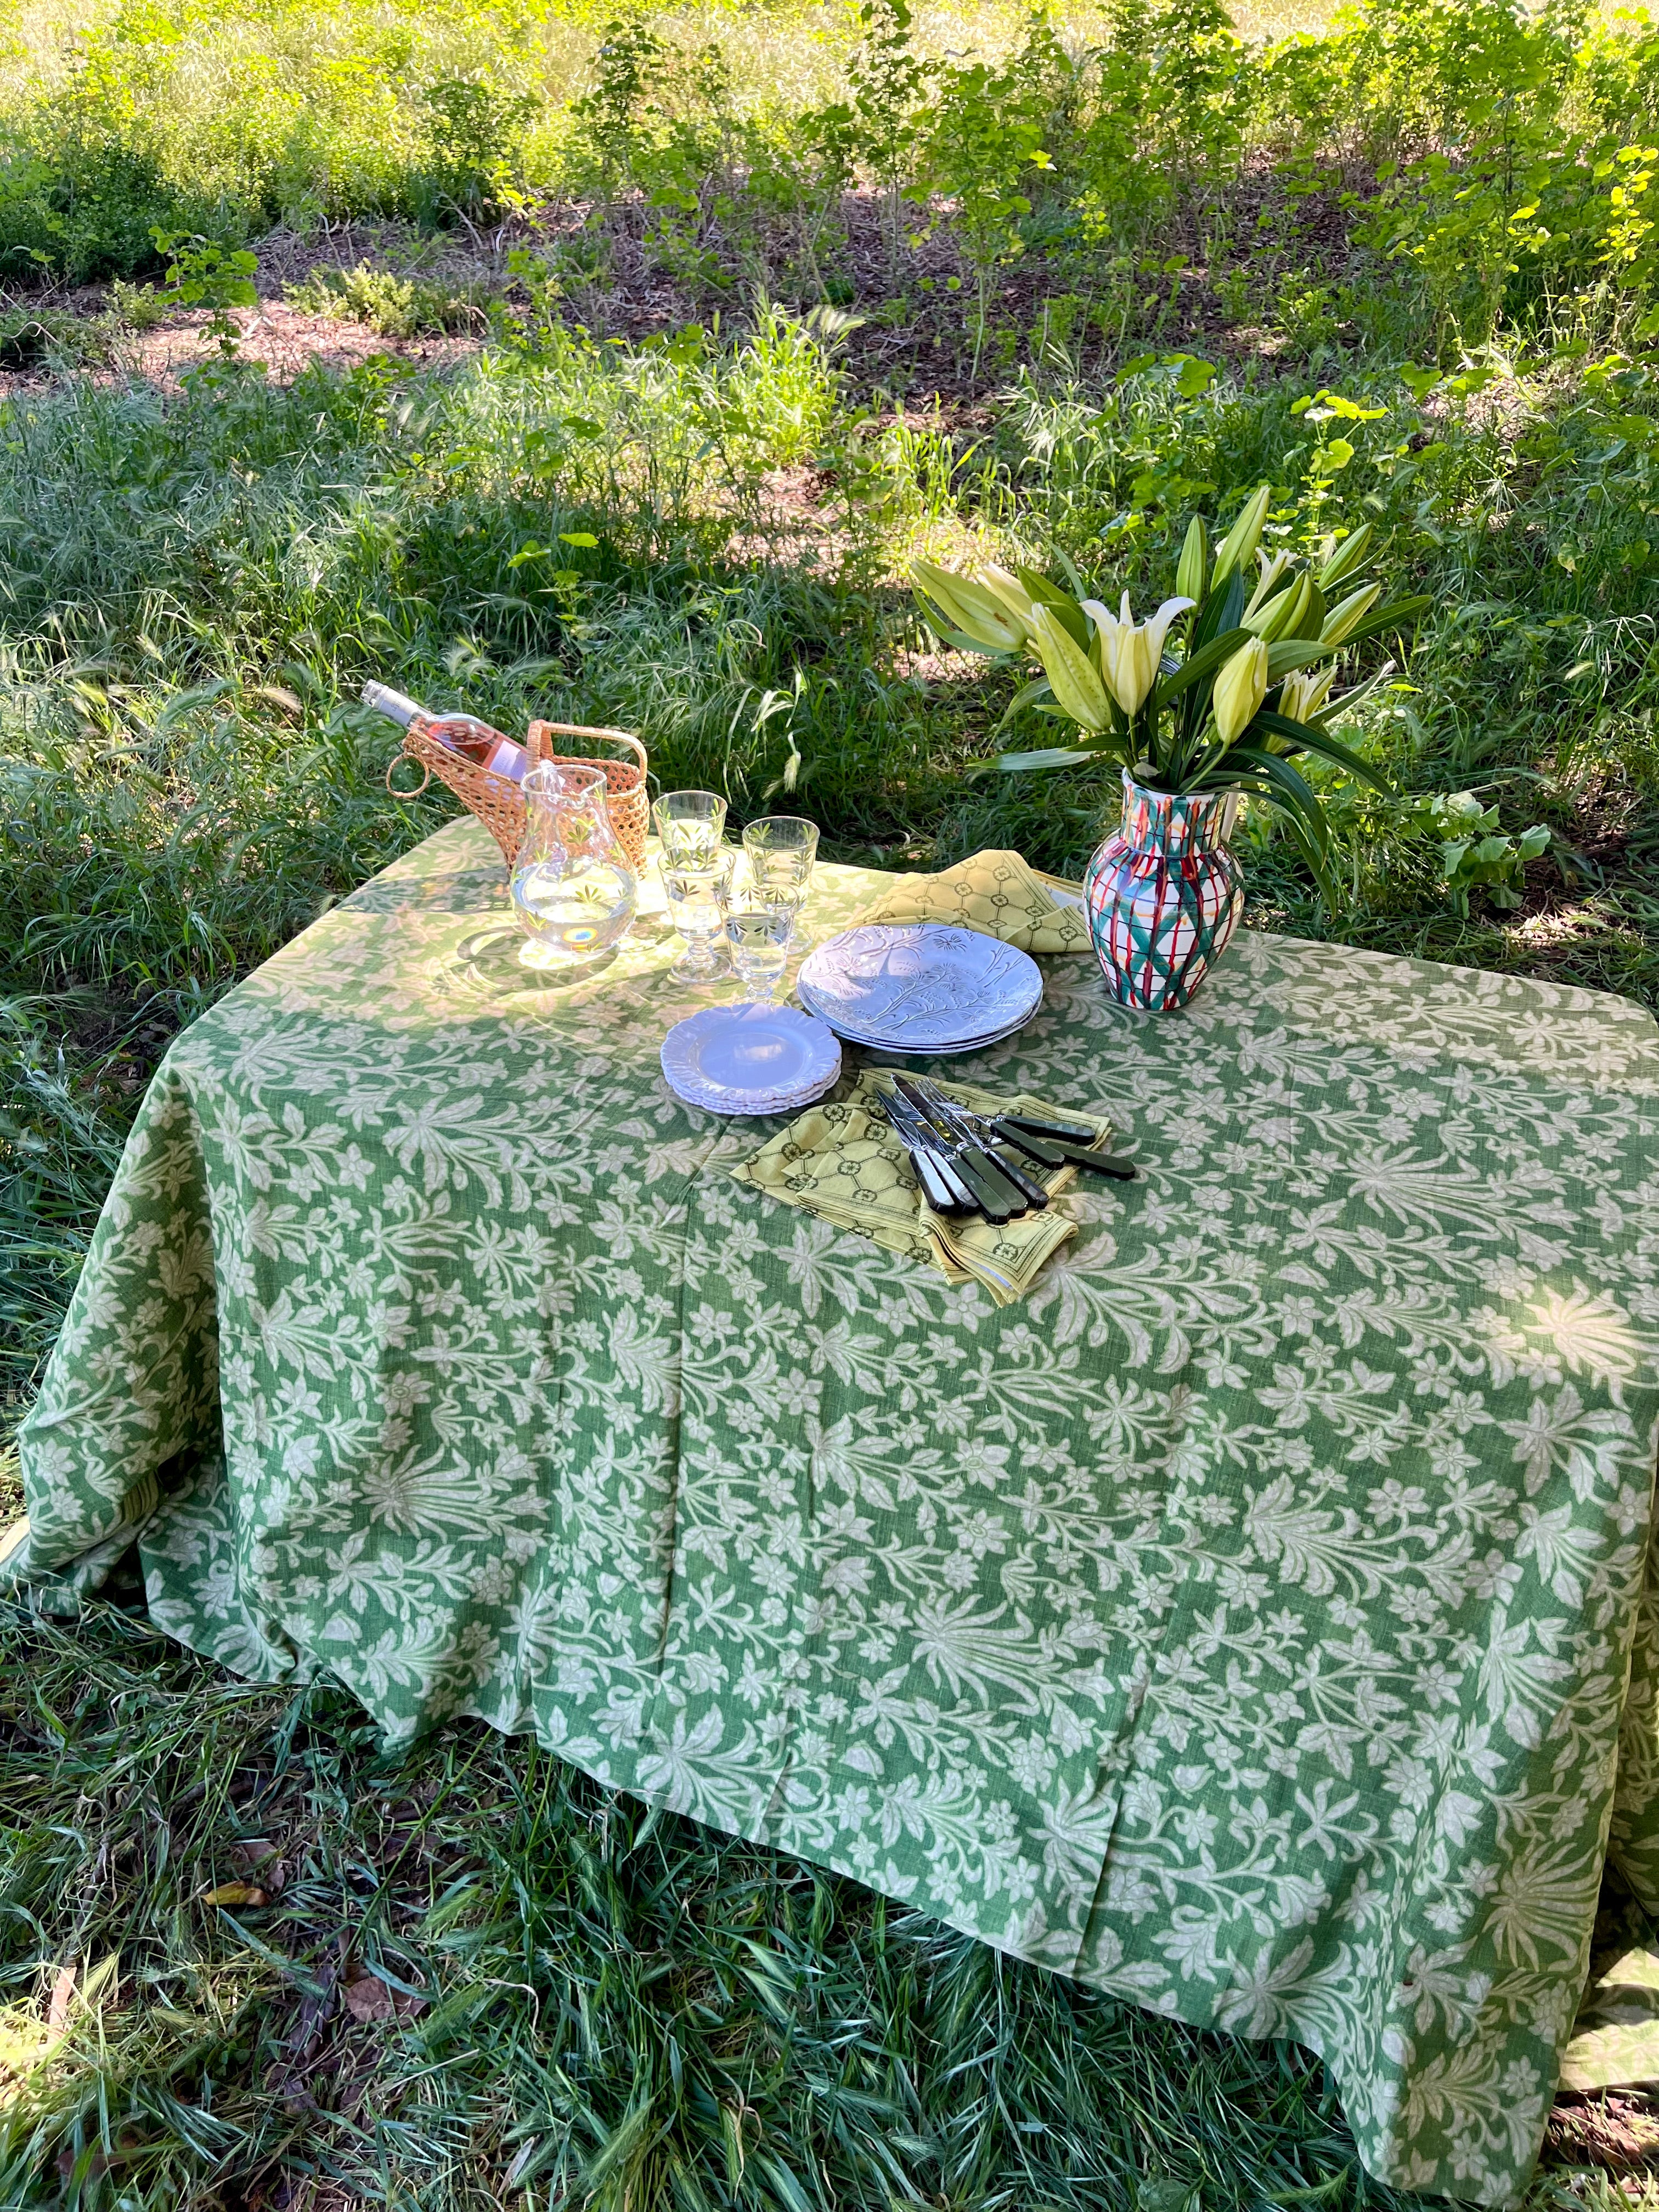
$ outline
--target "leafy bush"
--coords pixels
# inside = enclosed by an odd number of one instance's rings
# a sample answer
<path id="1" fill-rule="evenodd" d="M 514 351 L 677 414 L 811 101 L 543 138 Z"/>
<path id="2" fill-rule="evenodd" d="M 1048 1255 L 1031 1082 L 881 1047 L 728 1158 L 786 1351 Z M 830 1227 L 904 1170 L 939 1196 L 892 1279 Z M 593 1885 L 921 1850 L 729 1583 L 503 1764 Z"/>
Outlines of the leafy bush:
<path id="1" fill-rule="evenodd" d="M 1441 874 L 1453 912 L 1467 918 L 1470 892 L 1479 889 L 1495 908 L 1513 908 L 1522 904 L 1525 863 L 1540 856 L 1549 847 L 1550 830 L 1537 823 L 1514 837 L 1500 830 L 1498 806 L 1483 806 L 1476 795 L 1466 791 L 1419 799 L 1407 814 L 1407 823 L 1439 839 Z"/>
<path id="2" fill-rule="evenodd" d="M 351 268 L 319 266 L 285 290 L 287 303 L 307 313 L 359 320 L 386 336 L 399 337 L 476 329 L 484 321 L 482 306 L 473 289 L 457 289 L 427 278 L 404 276 L 361 262 Z"/>
<path id="3" fill-rule="evenodd" d="M 28 371 L 56 367 L 77 367 L 108 360 L 112 333 L 108 319 L 81 317 L 64 309 L 39 305 L 0 307 L 0 369 Z"/>

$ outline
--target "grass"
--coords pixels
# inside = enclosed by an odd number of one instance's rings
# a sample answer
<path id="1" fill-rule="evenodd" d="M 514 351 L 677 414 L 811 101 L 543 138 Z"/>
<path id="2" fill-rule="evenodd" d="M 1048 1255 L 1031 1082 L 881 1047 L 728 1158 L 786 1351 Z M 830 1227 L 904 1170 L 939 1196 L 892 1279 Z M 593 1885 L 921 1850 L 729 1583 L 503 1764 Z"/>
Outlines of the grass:
<path id="1" fill-rule="evenodd" d="M 11 2008 L 0 2012 L 0 2203 L 322 2207 L 722 2206 L 839 2212 L 855 2207 L 1234 2208 L 1407 2202 L 1359 2178 L 1336 2100 L 1309 2054 L 1192 2032 L 1012 1961 L 844 1881 L 606 1795 L 544 1753 L 477 1726 L 446 1730 L 410 1765 L 386 1763 L 353 1700 L 325 1687 L 286 1696 L 241 1687 L 110 1607 L 69 1633 L 0 1607 L 9 1838 L 0 1887 L 7 1918 L 51 1964 L 11 1976 Z M 1612 2206 L 1614 2192 L 1593 2187 L 1571 2202 Z M 42 2024 L 56 1988 L 61 2037 Z"/>
<path id="2" fill-rule="evenodd" d="M 1401 586 L 1433 595 L 1413 652 L 1347 735 L 1391 773 L 1399 805 L 1328 787 L 1346 897 L 1328 911 L 1266 823 L 1245 830 L 1252 924 L 1619 990 L 1659 1007 L 1659 370 L 1643 148 L 1659 131 L 1650 31 L 1469 7 L 1240 26 L 1307 38 L 1243 49 L 1204 0 L 1073 17 L 1059 47 L 999 9 L 852 21 L 782 9 L 624 21 L 572 10 L 166 8 L 17 14 L 0 39 L 0 1348 L 7 1431 L 28 1401 L 147 1078 L 177 1029 L 323 908 L 442 819 L 441 801 L 386 797 L 394 732 L 353 704 L 367 675 L 515 726 L 532 714 L 639 728 L 663 784 L 723 787 L 740 819 L 791 788 L 836 858 L 915 867 L 1003 843 L 1075 872 L 1114 806 L 1097 779 L 981 776 L 1012 679 L 936 649 L 902 587 L 909 551 L 1072 558 L 1091 581 L 1144 598 L 1194 508 L 1223 517 L 1265 475 L 1282 538 L 1373 520 Z M 340 1693 L 250 1692 L 151 1634 L 121 1587 L 72 1627 L 0 1609 L 0 2208 L 629 2207 L 1245 2208 L 1393 2202 L 1358 2173 L 1340 2110 L 1305 2053 L 1194 2034 L 993 1955 L 843 1882 L 605 1796 L 528 1745 L 459 1726 L 392 1765 Z M 350 371 L 262 376 L 252 330 L 178 381 L 143 372 L 201 272 L 200 313 L 231 313 L 202 246 L 258 245 L 264 293 L 374 327 L 388 350 Z M 1552 842 L 1508 887 L 1462 889 L 1424 799 L 1465 792 Z M 1532 2200 L 1612 2206 L 1581 2112 Z M 1050 163 L 1011 215 L 994 188 L 1038 109 Z M 971 48 L 1005 73 L 988 81 L 902 70 Z M 408 358 L 412 335 L 459 333 L 445 362 Z"/>

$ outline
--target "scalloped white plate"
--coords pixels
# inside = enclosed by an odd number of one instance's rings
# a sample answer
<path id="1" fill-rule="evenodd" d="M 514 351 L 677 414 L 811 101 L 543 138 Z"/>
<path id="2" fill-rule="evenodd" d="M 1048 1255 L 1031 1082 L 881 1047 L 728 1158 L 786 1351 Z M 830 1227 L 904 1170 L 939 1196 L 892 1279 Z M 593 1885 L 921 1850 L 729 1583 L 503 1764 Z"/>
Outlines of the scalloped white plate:
<path id="1" fill-rule="evenodd" d="M 1042 1000 L 1043 980 L 1036 963 L 1022 950 L 973 931 L 943 924 L 869 924 L 831 938 L 808 955 L 799 972 L 796 988 L 804 1004 L 843 1036 L 862 1044 L 902 1054 L 923 1054 L 971 1050 L 1011 1033 L 1032 1018 Z"/>
<path id="2" fill-rule="evenodd" d="M 769 1115 L 792 1110 L 821 1096 L 840 1076 L 842 1057 L 840 1042 L 826 1024 L 787 1005 L 747 1004 L 704 1008 L 675 1025 L 664 1040 L 660 1057 L 665 1078 L 678 1097 L 707 1110 L 726 1115 Z"/>

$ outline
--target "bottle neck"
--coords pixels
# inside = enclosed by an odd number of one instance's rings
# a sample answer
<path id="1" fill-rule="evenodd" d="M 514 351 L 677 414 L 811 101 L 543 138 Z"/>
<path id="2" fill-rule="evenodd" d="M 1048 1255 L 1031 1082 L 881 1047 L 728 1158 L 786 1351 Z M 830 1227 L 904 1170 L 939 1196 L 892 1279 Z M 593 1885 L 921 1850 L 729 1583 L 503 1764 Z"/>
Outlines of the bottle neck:
<path id="1" fill-rule="evenodd" d="M 364 704 L 406 728 L 417 722 L 427 723 L 432 719 L 418 702 L 388 686 L 372 681 L 365 684 L 362 695 Z"/>

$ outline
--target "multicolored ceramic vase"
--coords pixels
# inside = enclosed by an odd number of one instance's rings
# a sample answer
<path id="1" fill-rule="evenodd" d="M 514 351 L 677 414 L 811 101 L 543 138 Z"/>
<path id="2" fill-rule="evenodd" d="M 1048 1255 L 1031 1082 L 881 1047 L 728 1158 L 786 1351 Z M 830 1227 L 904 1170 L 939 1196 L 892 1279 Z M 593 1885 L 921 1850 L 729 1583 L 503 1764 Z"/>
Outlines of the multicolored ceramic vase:
<path id="1" fill-rule="evenodd" d="M 1125 770 L 1122 822 L 1095 854 L 1085 875 L 1084 890 L 1093 944 L 1111 992 L 1121 1005 L 1161 1012 L 1185 1006 L 1232 934 L 1244 905 L 1241 869 L 1226 846 L 1237 811 L 1237 793 L 1180 796 L 1150 790 L 1137 785 Z"/>

